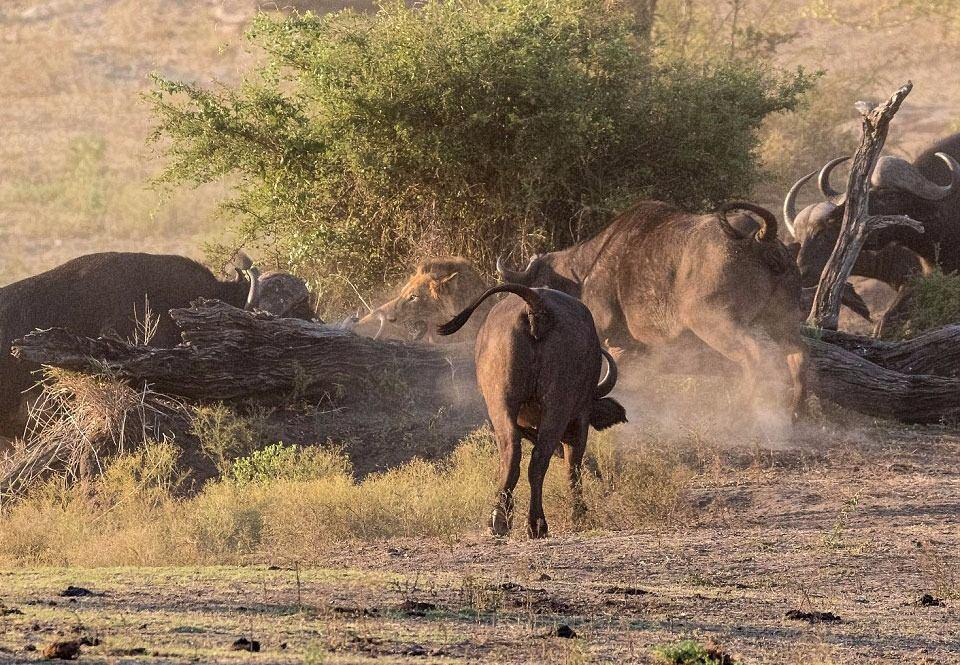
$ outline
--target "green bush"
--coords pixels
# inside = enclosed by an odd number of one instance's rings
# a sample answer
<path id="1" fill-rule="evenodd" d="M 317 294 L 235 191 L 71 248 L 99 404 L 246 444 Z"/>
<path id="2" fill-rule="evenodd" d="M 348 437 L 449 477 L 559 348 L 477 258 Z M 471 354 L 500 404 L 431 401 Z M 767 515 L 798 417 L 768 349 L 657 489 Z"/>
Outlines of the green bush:
<path id="1" fill-rule="evenodd" d="M 757 177 L 757 127 L 768 114 L 793 108 L 812 80 L 801 72 L 784 76 L 762 65 L 731 61 L 710 64 L 657 60 L 635 26 L 635 16 L 618 5 L 587 0 L 428 0 L 414 8 L 391 2 L 372 15 L 343 12 L 323 16 L 257 17 L 247 37 L 266 52 L 266 61 L 239 86 L 211 89 L 157 77 L 151 102 L 157 118 L 156 134 L 171 159 L 162 179 L 171 183 L 203 183 L 231 176 L 235 191 L 223 208 L 236 216 L 240 238 L 273 242 L 283 262 L 335 292 L 347 277 L 361 289 L 372 290 L 422 256 L 444 252 L 464 254 L 487 265 L 504 246 L 526 251 L 566 245 L 593 233 L 633 199 L 649 195 L 698 209 L 749 191 Z"/>
<path id="2" fill-rule="evenodd" d="M 659 662 L 668 665 L 736 665 L 738 662 L 715 645 L 711 644 L 704 645 L 692 639 L 686 639 L 667 646 L 658 647 L 654 649 L 655 662 Z"/>
<path id="3" fill-rule="evenodd" d="M 280 442 L 268 446 L 247 456 L 234 460 L 230 470 L 230 477 L 239 485 L 280 480 L 301 481 L 321 479 L 331 476 L 349 476 L 352 472 L 352 464 L 340 448 L 330 450 L 314 446 L 306 448 L 295 445 L 286 446 Z"/>
<path id="4" fill-rule="evenodd" d="M 931 329 L 960 322 L 960 276 L 956 273 L 945 274 L 938 269 L 927 275 L 918 275 L 912 279 L 909 286 L 910 292 L 906 320 L 901 322 L 895 327 L 894 337 L 909 338 Z"/>

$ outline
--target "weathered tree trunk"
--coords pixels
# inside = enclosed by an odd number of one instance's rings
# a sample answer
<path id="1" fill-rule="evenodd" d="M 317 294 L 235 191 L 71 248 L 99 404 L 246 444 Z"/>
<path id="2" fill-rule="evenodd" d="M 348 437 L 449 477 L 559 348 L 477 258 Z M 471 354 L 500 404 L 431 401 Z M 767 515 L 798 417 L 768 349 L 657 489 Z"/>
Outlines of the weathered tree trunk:
<path id="1" fill-rule="evenodd" d="M 960 378 L 960 325 L 948 325 L 907 340 L 889 341 L 853 335 L 837 331 L 818 330 L 820 340 L 850 352 L 861 358 L 888 370 L 906 374 L 920 375 L 925 374 L 953 378 Z"/>
<path id="2" fill-rule="evenodd" d="M 945 420 L 955 420 L 960 414 L 960 379 L 926 374 L 906 374 L 877 365 L 842 347 L 819 340 L 807 338 L 813 392 L 819 397 L 864 414 L 903 421 L 909 423 L 936 423 Z"/>
<path id="3" fill-rule="evenodd" d="M 173 310 L 172 315 L 182 330 L 185 344 L 171 349 L 148 348 L 117 340 L 84 338 L 59 329 L 34 332 L 14 344 L 14 354 L 23 359 L 87 373 L 110 373 L 139 385 L 148 383 L 158 392 L 196 400 L 253 400 L 274 404 L 296 397 L 318 400 L 332 397 L 388 403 L 392 400 L 460 394 L 469 400 L 477 397 L 471 350 L 466 348 L 377 341 L 318 324 L 246 312 L 216 301 L 206 301 L 191 309 Z M 868 415 L 922 423 L 960 416 L 960 326 L 950 326 L 904 342 L 887 342 L 827 331 L 815 339 L 806 338 L 811 358 L 810 379 L 815 395 Z"/>
<path id="4" fill-rule="evenodd" d="M 903 101 L 912 89 L 912 83 L 908 82 L 883 104 L 864 114 L 862 127 L 863 133 L 860 144 L 855 154 L 847 185 L 845 209 L 839 238 L 834 250 L 823 271 L 808 321 L 814 327 L 832 330 L 837 328 L 843 290 L 866 239 L 871 232 L 887 226 L 900 224 L 910 226 L 919 232 L 923 230 L 919 223 L 905 216 L 870 216 L 868 210 L 868 196 L 871 175 L 882 150 L 890 122 Z"/>
<path id="5" fill-rule="evenodd" d="M 86 373 L 109 372 L 120 378 L 151 384 L 157 392 L 200 400 L 227 400 L 252 399 L 268 403 L 280 403 L 293 397 L 319 400 L 347 395 L 357 398 L 369 396 L 406 398 L 460 390 L 474 382 L 472 354 L 457 346 L 439 347 L 372 340 L 338 329 L 294 319 L 278 319 L 263 313 L 252 314 L 217 301 L 202 301 L 195 308 L 171 310 L 171 315 L 181 330 L 185 344 L 169 349 L 144 347 L 113 339 L 89 339 L 58 329 L 34 332 L 13 344 L 13 354 L 22 359 Z"/>

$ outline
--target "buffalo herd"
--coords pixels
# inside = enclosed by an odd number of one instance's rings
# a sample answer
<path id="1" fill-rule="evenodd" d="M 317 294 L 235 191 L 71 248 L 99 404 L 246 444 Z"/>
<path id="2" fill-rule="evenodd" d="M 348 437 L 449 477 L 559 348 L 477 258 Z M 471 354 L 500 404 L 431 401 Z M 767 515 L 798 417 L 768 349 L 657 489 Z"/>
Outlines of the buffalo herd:
<path id="1" fill-rule="evenodd" d="M 565 250 L 534 256 L 523 269 L 510 269 L 498 260 L 499 287 L 468 260 L 456 257 L 433 258 L 420 264 L 396 297 L 361 318 L 352 317 L 343 323 L 359 335 L 440 343 L 474 342 L 477 377 L 501 451 L 500 492 L 490 524 L 499 535 L 509 530 L 513 491 L 519 476 L 521 437 L 535 443 L 529 473 L 532 494 L 528 527 L 531 537 L 545 536 L 547 529 L 539 494 L 550 457 L 562 446 L 568 465 L 576 518 L 582 511 L 579 475 L 589 426 L 602 429 L 627 419 L 622 406 L 607 396 L 617 379 L 616 357 L 625 352 L 644 353 L 688 338 L 713 349 L 740 367 L 749 401 L 772 397 L 794 418 L 802 416 L 805 400 L 804 346 L 799 333 L 804 312 L 804 288 L 814 288 L 839 236 L 846 197 L 831 184 L 831 174 L 846 158 L 837 158 L 819 170 L 818 185 L 824 200 L 797 212 L 797 194 L 818 171 L 805 175 L 789 191 L 784 202 L 784 223 L 794 239 L 786 243 L 775 217 L 765 208 L 746 202 L 727 203 L 711 214 L 692 214 L 658 201 L 642 201 L 620 215 L 600 233 Z M 26 400 L 36 382 L 35 367 L 10 355 L 11 342 L 37 328 L 63 327 L 85 336 L 110 334 L 160 346 L 174 345 L 180 340 L 169 312 L 201 298 L 219 299 L 235 306 L 261 309 L 283 317 L 315 319 L 304 281 L 283 272 L 261 274 L 243 254 L 236 261 L 236 279 L 223 281 L 202 265 L 183 257 L 128 253 L 104 253 L 82 256 L 49 271 L 0 288 L 0 437 L 22 435 Z M 937 143 L 912 162 L 893 156 L 881 157 L 872 176 L 868 203 L 871 214 L 907 215 L 923 223 L 923 234 L 897 225 L 872 234 L 853 271 L 902 289 L 912 275 L 940 268 L 949 273 L 960 267 L 960 133 Z M 854 292 L 844 302 L 867 313 Z M 777 390 L 758 389 L 768 379 L 777 383 Z M 599 380 L 604 356 L 608 369 L 606 379 Z M 157 313 L 153 325 L 144 323 L 149 311 Z"/>

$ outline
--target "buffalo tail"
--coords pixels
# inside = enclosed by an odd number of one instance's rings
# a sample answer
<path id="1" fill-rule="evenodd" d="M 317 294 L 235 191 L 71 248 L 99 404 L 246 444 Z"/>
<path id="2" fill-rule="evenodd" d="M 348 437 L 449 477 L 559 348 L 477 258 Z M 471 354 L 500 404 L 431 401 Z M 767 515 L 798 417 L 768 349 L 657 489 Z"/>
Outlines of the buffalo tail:
<path id="1" fill-rule="evenodd" d="M 613 398 L 606 397 L 601 399 L 595 400 L 591 403 L 589 420 L 592 427 L 597 430 L 603 430 L 618 424 L 627 422 L 626 412 L 623 406 Z"/>
<path id="2" fill-rule="evenodd" d="M 736 210 L 743 210 L 751 212 L 758 216 L 761 221 L 761 229 L 755 234 L 755 239 L 759 241 L 773 241 L 777 239 L 778 225 L 776 217 L 767 209 L 752 203 L 743 201 L 732 201 L 722 205 L 718 211 L 718 218 L 722 229 L 725 234 L 734 239 L 745 239 L 729 222 L 726 216 L 728 212 Z"/>
<path id="3" fill-rule="evenodd" d="M 477 308 L 489 297 L 498 293 L 512 293 L 519 296 L 526 302 L 530 309 L 531 319 L 531 327 L 535 338 L 539 338 L 543 334 L 538 332 L 536 321 L 545 321 L 549 318 L 549 314 L 539 294 L 532 288 L 520 285 L 507 283 L 490 288 L 481 295 L 470 305 L 448 322 L 438 326 L 436 330 L 441 335 L 450 335 L 455 333 L 463 327 Z"/>

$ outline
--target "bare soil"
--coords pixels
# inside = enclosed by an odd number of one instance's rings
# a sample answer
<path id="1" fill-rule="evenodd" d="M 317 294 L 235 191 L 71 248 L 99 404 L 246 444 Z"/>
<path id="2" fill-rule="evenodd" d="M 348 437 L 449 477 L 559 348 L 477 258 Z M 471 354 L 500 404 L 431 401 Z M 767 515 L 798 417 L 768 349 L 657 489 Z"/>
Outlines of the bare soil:
<path id="1" fill-rule="evenodd" d="M 99 645 L 80 647 L 84 662 L 368 662 L 649 662 L 653 647 L 688 638 L 714 642 L 744 662 L 793 663 L 960 663 L 960 435 L 936 428 L 910 429 L 868 425 L 855 436 L 829 429 L 806 431 L 800 445 L 776 451 L 745 447 L 721 450 L 703 459 L 684 522 L 635 532 L 562 534 L 542 541 L 528 541 L 520 533 L 500 541 L 481 529 L 457 541 L 406 540 L 344 545 L 318 554 L 319 567 L 301 568 L 289 561 L 259 562 L 240 567 L 129 569 L 24 569 L 0 571 L 0 662 L 38 661 L 40 650 L 53 641 L 86 638 Z M 230 648 L 240 637 L 260 642 L 260 654 Z M 59 596 L 70 584 L 92 590 L 96 595 Z"/>

